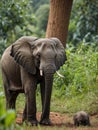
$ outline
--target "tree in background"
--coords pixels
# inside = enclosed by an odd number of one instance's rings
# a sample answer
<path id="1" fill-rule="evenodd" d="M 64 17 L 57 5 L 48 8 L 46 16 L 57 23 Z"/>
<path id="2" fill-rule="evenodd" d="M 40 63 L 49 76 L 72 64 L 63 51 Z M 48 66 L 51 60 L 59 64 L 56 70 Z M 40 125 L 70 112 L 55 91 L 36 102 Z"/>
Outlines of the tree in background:
<path id="1" fill-rule="evenodd" d="M 50 0 L 50 11 L 49 16 L 47 29 L 46 33 L 46 37 L 56 37 L 60 39 L 64 46 L 66 46 L 66 42 L 68 30 L 68 28 L 70 16 L 72 5 L 73 0 Z"/>

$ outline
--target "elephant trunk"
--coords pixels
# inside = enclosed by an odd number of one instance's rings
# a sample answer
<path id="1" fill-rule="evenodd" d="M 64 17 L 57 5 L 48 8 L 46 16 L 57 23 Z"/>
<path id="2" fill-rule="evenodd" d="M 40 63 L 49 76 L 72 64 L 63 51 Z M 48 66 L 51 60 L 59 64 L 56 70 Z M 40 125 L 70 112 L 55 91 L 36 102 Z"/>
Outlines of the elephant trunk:
<path id="1" fill-rule="evenodd" d="M 53 75 L 55 71 L 52 67 L 50 71 L 50 69 L 46 71 L 45 71 L 44 75 L 45 73 L 45 94 L 43 107 L 41 120 L 45 119 L 49 119 L 50 109 L 50 103 L 52 90 L 53 80 Z M 49 66 L 49 68 L 50 68 L 50 67 Z"/>

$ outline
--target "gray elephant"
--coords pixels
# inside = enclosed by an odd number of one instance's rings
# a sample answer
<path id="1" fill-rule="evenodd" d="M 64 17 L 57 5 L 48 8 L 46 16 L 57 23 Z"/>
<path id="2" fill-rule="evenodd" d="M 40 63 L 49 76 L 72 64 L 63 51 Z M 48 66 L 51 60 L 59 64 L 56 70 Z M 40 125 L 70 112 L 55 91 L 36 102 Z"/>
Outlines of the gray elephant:
<path id="1" fill-rule="evenodd" d="M 6 107 L 9 108 L 15 109 L 15 105 L 16 99 L 19 93 L 24 93 L 26 97 L 26 101 L 24 110 L 23 115 L 23 121 L 27 121 L 31 123 L 33 125 L 37 125 L 38 122 L 36 118 L 36 92 L 37 84 L 40 83 L 40 87 L 42 104 L 42 113 L 41 117 L 40 124 L 46 125 L 50 125 L 51 123 L 50 118 L 49 120 L 50 108 L 50 104 L 52 88 L 53 80 L 53 75 L 64 63 L 66 59 L 66 56 L 64 48 L 62 44 L 59 39 L 55 38 L 41 38 L 39 39 L 35 37 L 29 36 L 23 36 L 10 46 L 6 49 L 1 59 L 2 74 L 3 78 L 5 94 L 6 98 Z"/>

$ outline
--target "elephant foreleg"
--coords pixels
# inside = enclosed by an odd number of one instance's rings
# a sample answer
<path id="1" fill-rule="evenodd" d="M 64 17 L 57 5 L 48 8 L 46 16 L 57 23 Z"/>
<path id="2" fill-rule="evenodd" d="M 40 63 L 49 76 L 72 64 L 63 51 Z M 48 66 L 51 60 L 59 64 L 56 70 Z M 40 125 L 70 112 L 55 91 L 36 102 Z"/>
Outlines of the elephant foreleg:
<path id="1" fill-rule="evenodd" d="M 42 106 L 42 113 L 43 111 L 45 98 L 45 81 L 43 80 L 40 85 L 41 96 Z"/>
<path id="2" fill-rule="evenodd" d="M 37 125 L 38 122 L 36 118 L 36 85 L 34 85 L 31 83 L 27 83 L 26 82 L 27 86 L 25 86 L 25 91 L 26 99 L 26 103 L 23 115 L 24 117 L 23 116 L 23 121 L 26 120 L 32 124 L 33 125 Z"/>
<path id="3" fill-rule="evenodd" d="M 51 125 L 51 122 L 49 118 L 50 110 L 50 95 L 48 98 L 47 96 L 47 100 L 46 102 L 46 99 L 45 99 L 44 100 L 43 106 L 42 109 L 43 107 L 42 112 L 40 123 L 40 124 L 45 125 Z M 51 92 L 51 90 L 49 90 L 49 95 Z M 45 98 L 46 98 L 45 96 L 44 98 Z"/>
<path id="4" fill-rule="evenodd" d="M 32 75 L 27 72 L 22 68 L 21 67 L 21 72 L 22 86 L 23 87 L 26 99 L 26 103 L 24 111 L 23 120 L 23 121 L 27 120 L 26 121 L 31 123 L 31 125 L 37 125 L 38 122 L 36 118 L 36 94 L 37 82 L 35 76 Z"/>
<path id="5" fill-rule="evenodd" d="M 44 95 L 43 111 L 42 112 L 40 124 L 45 125 L 51 125 L 51 122 L 49 118 L 50 112 L 50 102 L 51 98 L 52 88 L 53 78 L 49 78 L 51 77 L 53 77 L 49 75 L 49 76 L 44 77 L 46 78 L 45 81 L 45 87 L 44 92 L 45 90 Z"/>

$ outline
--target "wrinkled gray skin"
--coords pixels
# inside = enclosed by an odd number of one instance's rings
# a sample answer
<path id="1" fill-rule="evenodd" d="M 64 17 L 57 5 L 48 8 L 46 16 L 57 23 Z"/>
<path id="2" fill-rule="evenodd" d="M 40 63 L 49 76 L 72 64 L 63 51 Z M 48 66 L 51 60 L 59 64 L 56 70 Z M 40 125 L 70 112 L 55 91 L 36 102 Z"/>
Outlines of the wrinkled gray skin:
<path id="1" fill-rule="evenodd" d="M 9 108 L 15 109 L 15 105 L 16 99 L 19 93 L 25 93 L 26 98 L 25 109 L 24 107 L 23 117 L 23 121 L 27 121 L 31 123 L 33 125 L 37 125 L 36 112 L 36 88 L 38 83 L 40 83 L 40 87 L 42 103 L 42 113 L 41 117 L 40 124 L 46 125 L 50 125 L 51 123 L 50 118 L 49 120 L 50 108 L 50 104 L 52 88 L 53 79 L 53 75 L 55 72 L 57 70 L 63 65 L 66 59 L 64 48 L 58 38 L 48 38 L 38 39 L 34 37 L 30 36 L 24 36 L 19 39 L 14 43 L 6 49 L 2 57 L 1 61 L 2 73 L 4 85 L 6 100 L 6 107 Z"/>
<path id="2" fill-rule="evenodd" d="M 82 111 L 79 112 L 78 112 L 74 115 L 73 119 L 74 121 L 74 125 L 77 126 L 83 125 L 84 126 L 90 126 L 90 121 L 89 116 L 86 112 Z"/>

